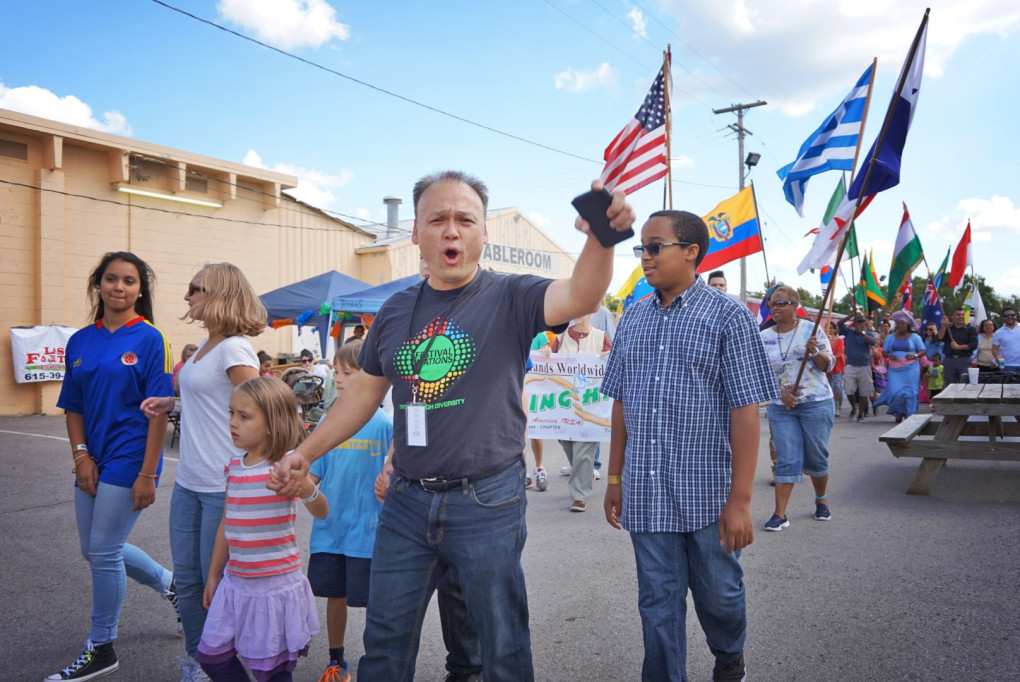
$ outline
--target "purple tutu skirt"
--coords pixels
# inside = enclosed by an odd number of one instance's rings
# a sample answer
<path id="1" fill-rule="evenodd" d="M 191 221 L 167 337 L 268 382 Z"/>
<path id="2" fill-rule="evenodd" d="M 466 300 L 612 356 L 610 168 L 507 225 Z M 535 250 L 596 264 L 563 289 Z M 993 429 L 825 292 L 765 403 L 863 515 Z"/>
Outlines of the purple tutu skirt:
<path id="1" fill-rule="evenodd" d="M 200 662 L 218 662 L 231 658 L 235 652 L 252 671 L 268 671 L 282 668 L 292 670 L 297 659 L 306 655 L 312 636 L 320 631 L 315 599 L 305 575 L 298 569 L 284 574 L 266 577 L 244 578 L 227 572 L 218 586 L 207 616 L 196 659 Z"/>

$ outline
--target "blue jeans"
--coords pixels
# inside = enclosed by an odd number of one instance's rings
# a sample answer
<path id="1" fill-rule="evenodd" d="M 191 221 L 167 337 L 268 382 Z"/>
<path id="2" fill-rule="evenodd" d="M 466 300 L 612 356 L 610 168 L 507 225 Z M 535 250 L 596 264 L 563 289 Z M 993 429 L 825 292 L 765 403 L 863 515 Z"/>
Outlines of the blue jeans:
<path id="1" fill-rule="evenodd" d="M 99 482 L 95 498 L 75 487 L 74 498 L 81 553 L 88 562 L 91 571 L 93 600 L 92 623 L 89 638 L 96 643 L 112 642 L 117 636 L 117 628 L 128 576 L 140 583 L 160 592 L 170 585 L 173 576 L 138 547 L 125 543 L 141 512 L 133 511 L 134 502 L 131 489 Z"/>
<path id="2" fill-rule="evenodd" d="M 169 530 L 170 543 L 173 559 L 175 583 L 178 597 L 178 605 L 185 636 L 185 646 L 189 655 L 194 656 L 200 640 L 207 613 L 203 606 L 203 594 L 211 560 L 216 533 L 222 519 L 226 493 L 198 493 L 175 484 L 171 498 Z"/>
<path id="3" fill-rule="evenodd" d="M 776 445 L 777 461 L 774 479 L 776 483 L 796 483 L 802 481 L 804 472 L 813 477 L 823 477 L 829 475 L 828 452 L 827 446 L 835 415 L 834 401 L 828 399 L 797 404 L 793 409 L 769 403 L 768 408 L 768 419 Z"/>
<path id="4" fill-rule="evenodd" d="M 644 655 L 641 678 L 643 682 L 686 682 L 686 594 L 690 588 L 699 621 L 706 635 L 708 646 L 717 659 L 731 663 L 741 656 L 746 635 L 745 589 L 738 551 L 728 556 L 719 544 L 717 522 L 697 531 L 688 533 L 630 533 L 636 560 L 639 595 L 639 609 L 642 621 Z"/>
<path id="5" fill-rule="evenodd" d="M 425 491 L 419 483 L 394 475 L 380 514 L 374 549 L 364 637 L 365 655 L 358 665 L 358 680 L 397 682 L 413 680 L 423 618 L 434 590 L 449 569 L 455 571 L 466 608 L 476 628 L 486 682 L 533 681 L 533 672 L 526 589 L 520 558 L 526 539 L 525 465 L 519 460 L 501 472 L 456 489 L 437 493 Z"/>
<path id="6" fill-rule="evenodd" d="M 454 571 L 448 569 L 437 585 L 437 600 L 443 637 L 447 652 L 446 670 L 456 679 L 468 677 L 473 674 L 481 674 L 482 670 L 481 658 L 477 632 L 463 597 L 462 589 Z"/>

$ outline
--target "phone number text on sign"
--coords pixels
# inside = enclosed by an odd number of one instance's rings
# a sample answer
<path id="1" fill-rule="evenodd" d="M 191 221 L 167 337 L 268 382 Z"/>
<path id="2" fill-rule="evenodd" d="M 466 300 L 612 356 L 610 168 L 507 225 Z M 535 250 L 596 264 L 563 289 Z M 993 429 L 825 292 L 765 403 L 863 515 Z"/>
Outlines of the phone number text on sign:
<path id="1" fill-rule="evenodd" d="M 18 383 L 26 383 L 48 381 L 63 381 L 65 369 L 65 350 L 67 342 L 76 329 L 71 327 L 38 325 L 27 327 L 14 327 L 10 329 L 15 378 Z"/>

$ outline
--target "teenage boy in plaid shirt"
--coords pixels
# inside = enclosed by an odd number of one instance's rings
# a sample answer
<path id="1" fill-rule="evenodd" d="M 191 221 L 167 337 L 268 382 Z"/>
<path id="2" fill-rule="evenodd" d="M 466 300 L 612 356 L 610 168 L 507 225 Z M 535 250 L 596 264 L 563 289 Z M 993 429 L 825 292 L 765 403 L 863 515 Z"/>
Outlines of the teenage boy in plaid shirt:
<path id="1" fill-rule="evenodd" d="M 710 287 L 695 273 L 710 243 L 706 225 L 697 215 L 678 211 L 654 212 L 641 231 L 642 246 L 636 247 L 647 280 L 657 292 L 626 310 L 608 361 L 601 392 L 614 399 L 608 483 L 604 505 L 608 523 L 630 531 L 636 560 L 645 653 L 641 680 L 686 680 L 686 591 L 691 590 L 699 619 L 716 660 L 713 681 L 744 679 L 743 647 L 746 633 L 745 595 L 738 553 L 754 540 L 750 504 L 759 440 L 758 404 L 778 397 L 778 388 L 763 348 L 755 321 L 744 304 Z"/>

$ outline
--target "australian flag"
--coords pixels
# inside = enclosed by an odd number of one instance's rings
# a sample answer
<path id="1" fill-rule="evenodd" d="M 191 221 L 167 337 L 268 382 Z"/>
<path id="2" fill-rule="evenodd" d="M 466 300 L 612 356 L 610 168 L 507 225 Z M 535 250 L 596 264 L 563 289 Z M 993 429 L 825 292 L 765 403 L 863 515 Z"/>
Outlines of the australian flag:
<path id="1" fill-rule="evenodd" d="M 937 328 L 941 328 L 943 313 L 939 300 L 937 290 L 933 284 L 931 277 L 929 275 L 925 292 L 922 319 L 922 325 L 934 324 Z"/>

